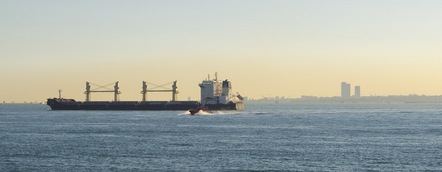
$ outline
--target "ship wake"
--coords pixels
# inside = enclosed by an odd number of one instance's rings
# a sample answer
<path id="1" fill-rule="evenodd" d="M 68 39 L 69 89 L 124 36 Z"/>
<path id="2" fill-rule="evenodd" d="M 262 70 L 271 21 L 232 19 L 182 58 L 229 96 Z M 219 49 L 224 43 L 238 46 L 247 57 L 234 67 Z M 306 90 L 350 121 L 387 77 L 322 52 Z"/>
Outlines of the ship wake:
<path id="1" fill-rule="evenodd" d="M 244 112 L 232 111 L 215 111 L 207 112 L 201 111 L 193 115 L 209 116 L 220 115 L 241 115 L 245 114 Z M 185 115 L 194 116 L 188 111 L 184 111 L 186 112 L 179 113 L 178 115 Z"/>

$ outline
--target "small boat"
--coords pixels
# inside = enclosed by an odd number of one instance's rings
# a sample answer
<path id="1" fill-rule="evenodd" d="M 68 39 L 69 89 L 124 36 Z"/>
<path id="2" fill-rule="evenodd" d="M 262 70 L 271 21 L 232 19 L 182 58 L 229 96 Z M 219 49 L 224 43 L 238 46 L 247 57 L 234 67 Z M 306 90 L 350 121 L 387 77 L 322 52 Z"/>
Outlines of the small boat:
<path id="1" fill-rule="evenodd" d="M 194 115 L 200 112 L 200 111 L 202 112 L 211 113 L 211 111 L 207 108 L 209 107 L 204 106 L 200 106 L 195 109 L 191 109 L 189 110 L 190 114 L 190 115 Z"/>

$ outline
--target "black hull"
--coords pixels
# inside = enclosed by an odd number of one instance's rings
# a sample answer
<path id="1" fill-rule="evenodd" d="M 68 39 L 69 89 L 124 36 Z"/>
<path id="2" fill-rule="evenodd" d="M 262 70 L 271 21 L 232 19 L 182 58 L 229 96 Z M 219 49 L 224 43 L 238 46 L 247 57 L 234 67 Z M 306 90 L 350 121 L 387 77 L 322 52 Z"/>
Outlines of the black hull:
<path id="1" fill-rule="evenodd" d="M 188 110 L 199 106 L 199 102 L 195 101 L 175 101 L 171 102 L 165 101 L 155 101 L 137 102 L 131 101 L 109 102 L 78 102 L 72 99 L 55 99 L 48 99 L 47 104 L 53 110 L 151 110 L 155 111 L 168 110 Z M 240 110 L 244 109 L 244 105 L 242 102 L 236 103 L 231 102 L 227 104 L 223 104 L 205 105 L 211 110 Z"/>

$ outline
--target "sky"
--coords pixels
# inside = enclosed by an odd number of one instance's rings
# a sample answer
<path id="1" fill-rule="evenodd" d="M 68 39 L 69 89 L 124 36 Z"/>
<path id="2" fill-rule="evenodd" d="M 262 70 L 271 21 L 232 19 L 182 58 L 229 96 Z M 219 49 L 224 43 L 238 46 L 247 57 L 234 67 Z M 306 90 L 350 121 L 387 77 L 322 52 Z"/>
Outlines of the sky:
<path id="1" fill-rule="evenodd" d="M 442 1 L 436 0 L 417 1 L 413 0 L 378 0 L 368 1 L 332 0 L 328 1 L 318 0 L 225 0 L 221 1 L 201 0 L 163 0 L 159 1 L 139 0 L 126 1 L 108 0 L 74 1 L 33 0 L 1 0 L 0 5 L 0 101 L 31 102 L 41 102 L 53 97 L 58 97 L 58 89 L 63 89 L 62 97 L 84 100 L 85 82 L 103 85 L 119 81 L 121 94 L 119 100 L 141 100 L 142 80 L 160 85 L 178 80 L 179 100 L 199 100 L 199 82 L 218 71 L 218 78 L 232 81 L 233 90 L 245 96 L 257 99 L 265 97 L 283 96 L 293 98 L 308 95 L 328 97 L 340 95 L 340 82 L 346 82 L 361 86 L 362 96 L 379 95 L 406 95 L 411 94 L 442 95 Z M 92 95 L 92 100 L 113 100 L 113 94 L 96 93 Z M 167 93 L 153 93 L 147 98 L 158 100 L 169 100 L 171 95 Z"/>

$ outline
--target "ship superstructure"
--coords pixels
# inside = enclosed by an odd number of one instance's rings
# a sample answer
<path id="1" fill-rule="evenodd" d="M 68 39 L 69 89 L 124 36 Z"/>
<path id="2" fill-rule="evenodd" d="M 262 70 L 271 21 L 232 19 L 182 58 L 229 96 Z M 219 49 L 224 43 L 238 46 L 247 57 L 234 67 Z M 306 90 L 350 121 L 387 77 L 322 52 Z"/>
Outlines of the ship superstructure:
<path id="1" fill-rule="evenodd" d="M 238 103 L 242 102 L 242 97 L 238 94 L 233 94 L 232 91 L 232 86 L 231 82 L 226 79 L 227 80 L 219 81 L 217 78 L 217 74 L 215 74 L 215 79 L 211 80 L 210 81 L 210 76 L 200 84 L 199 85 L 201 89 L 201 104 L 206 105 L 226 104 L 233 103 Z"/>
<path id="2" fill-rule="evenodd" d="M 201 101 L 200 99 L 201 104 L 207 107 L 212 110 L 220 110 L 239 109 L 243 109 L 244 105 L 242 101 L 242 97 L 238 94 L 232 94 L 232 87 L 231 82 L 227 80 L 222 81 L 218 81 L 217 74 L 215 74 L 215 79 L 211 80 L 209 75 L 207 79 L 203 81 L 199 85 L 201 89 Z"/>

